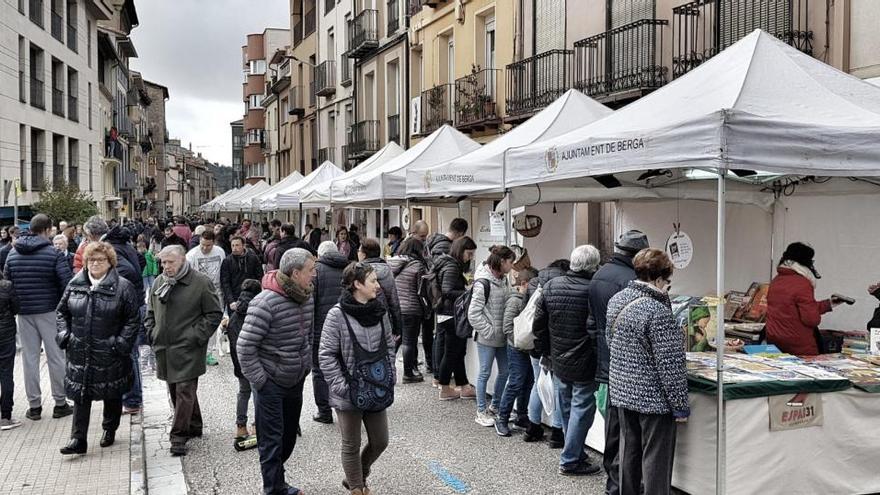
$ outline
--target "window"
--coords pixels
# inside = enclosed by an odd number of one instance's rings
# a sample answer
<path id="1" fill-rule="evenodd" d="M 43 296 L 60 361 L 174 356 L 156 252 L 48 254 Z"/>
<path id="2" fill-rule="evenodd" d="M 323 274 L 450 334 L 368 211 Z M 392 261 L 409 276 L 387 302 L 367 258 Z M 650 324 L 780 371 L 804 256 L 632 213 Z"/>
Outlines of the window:
<path id="1" fill-rule="evenodd" d="M 67 0 L 67 47 L 76 53 L 78 50 L 77 42 L 78 30 L 78 23 L 77 0 Z"/>
<path id="2" fill-rule="evenodd" d="M 29 0 L 29 16 L 30 20 L 43 29 L 44 25 L 44 17 L 43 0 Z"/>
<path id="3" fill-rule="evenodd" d="M 88 62 L 88 67 L 91 68 L 92 66 L 92 21 L 87 19 L 87 29 L 86 36 L 87 40 Z"/>
<path id="4" fill-rule="evenodd" d="M 79 143 L 77 139 L 70 138 L 68 141 L 68 180 L 71 185 L 79 186 Z"/>
<path id="5" fill-rule="evenodd" d="M 494 16 L 486 19 L 485 50 L 485 69 L 495 69 L 496 60 L 495 45 L 495 19 Z M 486 89 L 488 96 L 494 100 L 495 84 L 495 72 L 490 70 L 486 75 Z"/>
<path id="6" fill-rule="evenodd" d="M 88 152 L 89 180 L 89 191 L 92 192 L 93 190 L 93 147 L 90 143 Z"/>
<path id="7" fill-rule="evenodd" d="M 27 94 L 27 86 L 25 73 L 26 71 L 26 47 L 25 40 L 22 36 L 18 36 L 18 55 L 19 77 L 19 98 L 22 103 L 26 103 L 27 99 L 26 92 Z"/>
<path id="8" fill-rule="evenodd" d="M 88 84 L 88 122 L 89 130 L 93 130 L 92 108 L 93 104 L 92 99 L 92 84 L 90 81 Z"/>
<path id="9" fill-rule="evenodd" d="M 259 95 L 255 94 L 249 96 L 248 107 L 250 109 L 257 109 L 261 108 L 261 101 L 264 97 L 263 95 Z"/>
<path id="10" fill-rule="evenodd" d="M 266 73 L 266 60 L 251 60 L 249 64 L 250 75 L 262 75 Z"/>
<path id="11" fill-rule="evenodd" d="M 27 127 L 23 124 L 19 124 L 19 147 L 20 171 L 19 169 L 21 188 L 23 190 L 27 190 L 27 174 L 28 170 L 27 165 Z"/>
<path id="12" fill-rule="evenodd" d="M 78 72 L 68 66 L 67 75 L 68 107 L 67 109 L 68 113 L 67 115 L 68 119 L 75 122 L 79 122 L 78 109 L 79 104 L 78 99 L 79 92 L 78 85 Z"/>
<path id="13" fill-rule="evenodd" d="M 330 28 L 327 35 L 327 43 L 326 60 L 335 60 L 336 51 L 335 50 L 335 40 L 334 29 Z"/>
<path id="14" fill-rule="evenodd" d="M 45 109 L 45 96 L 44 79 L 45 75 L 44 68 L 44 57 L 43 50 L 31 43 L 30 48 L 30 104 L 36 108 Z"/>

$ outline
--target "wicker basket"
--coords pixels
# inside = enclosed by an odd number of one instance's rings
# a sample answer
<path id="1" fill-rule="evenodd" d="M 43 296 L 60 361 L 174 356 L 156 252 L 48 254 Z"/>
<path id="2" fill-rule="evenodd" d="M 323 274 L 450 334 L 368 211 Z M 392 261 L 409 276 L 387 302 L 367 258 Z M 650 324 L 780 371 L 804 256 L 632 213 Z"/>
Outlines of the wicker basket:
<path id="1" fill-rule="evenodd" d="M 541 217 L 533 215 L 520 215 L 514 218 L 514 227 L 517 232 L 524 237 L 531 238 L 538 236 L 540 234 L 543 223 Z"/>

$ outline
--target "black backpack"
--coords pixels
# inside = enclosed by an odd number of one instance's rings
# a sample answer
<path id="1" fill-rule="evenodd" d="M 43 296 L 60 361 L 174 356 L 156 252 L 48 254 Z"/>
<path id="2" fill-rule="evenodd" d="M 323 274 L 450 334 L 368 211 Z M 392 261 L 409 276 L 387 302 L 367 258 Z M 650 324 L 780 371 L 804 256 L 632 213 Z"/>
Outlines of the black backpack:
<path id="1" fill-rule="evenodd" d="M 472 300 L 473 294 L 473 290 L 477 283 L 482 283 L 486 300 L 488 301 L 491 285 L 489 279 L 478 279 L 472 286 L 456 299 L 454 306 L 454 319 L 456 336 L 462 339 L 466 339 L 473 336 L 474 330 L 468 318 L 468 310 Z"/>
<path id="2" fill-rule="evenodd" d="M 352 328 L 347 315 L 342 311 L 354 352 L 355 360 L 354 369 L 349 372 L 346 367 L 344 361 L 340 360 L 341 365 L 349 386 L 349 398 L 351 402 L 357 409 L 367 412 L 380 412 L 391 406 L 394 401 L 394 364 L 389 357 L 385 335 L 384 318 L 380 323 L 382 330 L 381 343 L 377 351 L 367 351 L 360 345 Z"/>
<path id="3" fill-rule="evenodd" d="M 423 314 L 427 315 L 434 312 L 438 308 L 442 302 L 442 293 L 440 285 L 440 279 L 436 270 L 432 268 L 425 274 L 421 276 L 418 282 L 417 294 L 423 310 Z"/>

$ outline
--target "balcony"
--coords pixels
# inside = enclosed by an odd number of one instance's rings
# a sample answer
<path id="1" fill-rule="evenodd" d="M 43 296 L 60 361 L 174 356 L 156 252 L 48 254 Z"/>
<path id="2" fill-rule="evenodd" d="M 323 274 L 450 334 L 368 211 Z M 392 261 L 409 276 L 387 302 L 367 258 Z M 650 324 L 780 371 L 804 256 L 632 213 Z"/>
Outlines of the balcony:
<path id="1" fill-rule="evenodd" d="M 68 94 L 68 111 L 67 116 L 70 121 L 78 122 L 78 98 L 72 94 Z"/>
<path id="2" fill-rule="evenodd" d="M 30 83 L 30 104 L 34 107 L 45 110 L 45 98 L 44 81 L 37 79 L 32 73 Z"/>
<path id="3" fill-rule="evenodd" d="M 551 50 L 511 64 L 506 67 L 507 77 L 507 88 L 506 113 L 509 121 L 521 121 L 540 111 L 557 99 L 571 87 L 573 68 L 573 50 Z"/>
<path id="4" fill-rule="evenodd" d="M 378 47 L 378 11 L 368 9 L 360 12 L 348 25 L 348 44 L 349 50 L 347 53 L 348 58 L 361 58 L 365 55 Z"/>
<path id="5" fill-rule="evenodd" d="M 306 12 L 304 19 L 304 32 L 303 36 L 304 38 L 308 36 L 314 32 L 316 28 L 316 14 L 315 9 L 313 6 L 312 9 Z"/>
<path id="6" fill-rule="evenodd" d="M 390 37 L 393 34 L 400 28 L 400 15 L 399 0 L 388 0 L 386 13 L 387 17 L 387 27 L 386 36 Z"/>
<path id="7" fill-rule="evenodd" d="M 421 105 L 422 113 L 421 118 L 420 133 L 424 135 L 430 134 L 445 124 L 453 124 L 452 95 L 454 88 L 454 84 L 442 84 L 422 92 L 421 97 Z"/>
<path id="8" fill-rule="evenodd" d="M 348 158 L 356 160 L 366 158 L 379 150 L 380 144 L 378 132 L 379 124 L 378 120 L 365 120 L 357 123 L 351 126 L 348 136 Z"/>
<path id="9" fill-rule="evenodd" d="M 400 115 L 398 114 L 396 115 L 388 116 L 387 121 L 387 125 L 388 141 L 389 143 L 393 141 L 399 145 L 401 144 L 400 139 Z"/>
<path id="10" fill-rule="evenodd" d="M 496 102 L 497 88 L 497 83 L 501 71 L 497 69 L 483 69 L 475 68 L 472 73 L 455 81 L 454 109 L 455 113 L 454 123 L 458 129 L 465 131 L 481 130 L 491 126 L 497 127 L 500 123 Z"/>
<path id="11" fill-rule="evenodd" d="M 68 48 L 75 52 L 79 51 L 78 50 L 77 46 L 77 35 L 78 33 L 76 25 L 68 23 L 67 26 L 67 44 Z"/>
<path id="12" fill-rule="evenodd" d="M 336 164 L 336 160 L 335 147 L 330 146 L 332 147 L 322 148 L 318 150 L 318 160 L 319 164 L 323 164 L 326 161 Z"/>
<path id="13" fill-rule="evenodd" d="M 347 59 L 343 59 L 341 74 L 341 79 L 340 84 L 344 87 L 350 86 L 352 83 L 352 77 L 354 61 L 346 58 Z"/>
<path id="14" fill-rule="evenodd" d="M 41 161 L 31 161 L 31 172 L 30 176 L 31 180 L 31 190 L 36 191 L 42 191 L 44 184 L 44 169 L 45 163 Z"/>
<path id="15" fill-rule="evenodd" d="M 759 27 L 808 55 L 812 55 L 813 32 L 808 29 L 808 0 L 736 0 L 730 1 L 708 0 L 696 0 L 673 8 L 673 48 L 672 71 L 673 78 L 680 77 Z"/>
<path id="16" fill-rule="evenodd" d="M 315 92 L 317 96 L 329 97 L 335 94 L 336 84 L 336 70 L 335 61 L 331 60 L 327 60 L 318 65 L 315 71 L 315 80 L 316 90 Z M 344 63 L 348 63 L 347 59 Z"/>
<path id="17" fill-rule="evenodd" d="M 579 41 L 574 44 L 575 70 L 574 87 L 603 103 L 631 100 L 637 98 L 662 86 L 667 82 L 667 69 L 662 63 L 663 38 L 662 31 L 669 21 L 656 19 L 643 19 Z"/>
<path id="18" fill-rule="evenodd" d="M 288 115 L 297 117 L 301 119 L 305 115 L 304 96 L 304 90 L 303 86 L 293 86 L 290 90 L 290 94 Z"/>
<path id="19" fill-rule="evenodd" d="M 53 184 L 60 184 L 66 181 L 65 172 L 65 167 L 63 163 L 54 163 L 52 170 L 52 180 Z"/>
<path id="20" fill-rule="evenodd" d="M 43 0 L 29 0 L 29 17 L 31 21 L 37 25 L 42 28 L 44 26 L 43 9 Z"/>
<path id="21" fill-rule="evenodd" d="M 65 42 L 64 31 L 64 23 L 63 16 L 59 13 L 53 10 L 52 9 L 51 16 L 51 33 L 54 38 L 63 44 Z"/>
<path id="22" fill-rule="evenodd" d="M 64 107 L 65 103 L 64 98 L 64 93 L 61 89 L 53 88 L 52 91 L 52 113 L 58 116 L 63 117 L 65 116 Z"/>

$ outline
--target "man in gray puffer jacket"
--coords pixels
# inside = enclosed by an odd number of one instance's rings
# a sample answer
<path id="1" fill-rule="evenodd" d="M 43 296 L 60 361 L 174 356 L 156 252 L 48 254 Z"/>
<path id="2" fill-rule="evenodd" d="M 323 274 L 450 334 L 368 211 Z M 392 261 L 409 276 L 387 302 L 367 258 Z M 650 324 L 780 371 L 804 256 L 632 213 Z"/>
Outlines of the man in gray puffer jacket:
<path id="1" fill-rule="evenodd" d="M 238 356 L 242 372 L 251 384 L 254 391 L 256 423 L 264 494 L 299 493 L 298 489 L 289 487 L 284 480 L 284 464 L 293 452 L 302 406 L 304 381 L 311 368 L 311 333 L 314 315 L 314 302 L 312 294 L 312 280 L 315 274 L 315 259 L 307 250 L 295 248 L 283 253 L 278 270 L 267 273 L 262 282 L 264 290 L 251 301 L 237 345 Z"/>

